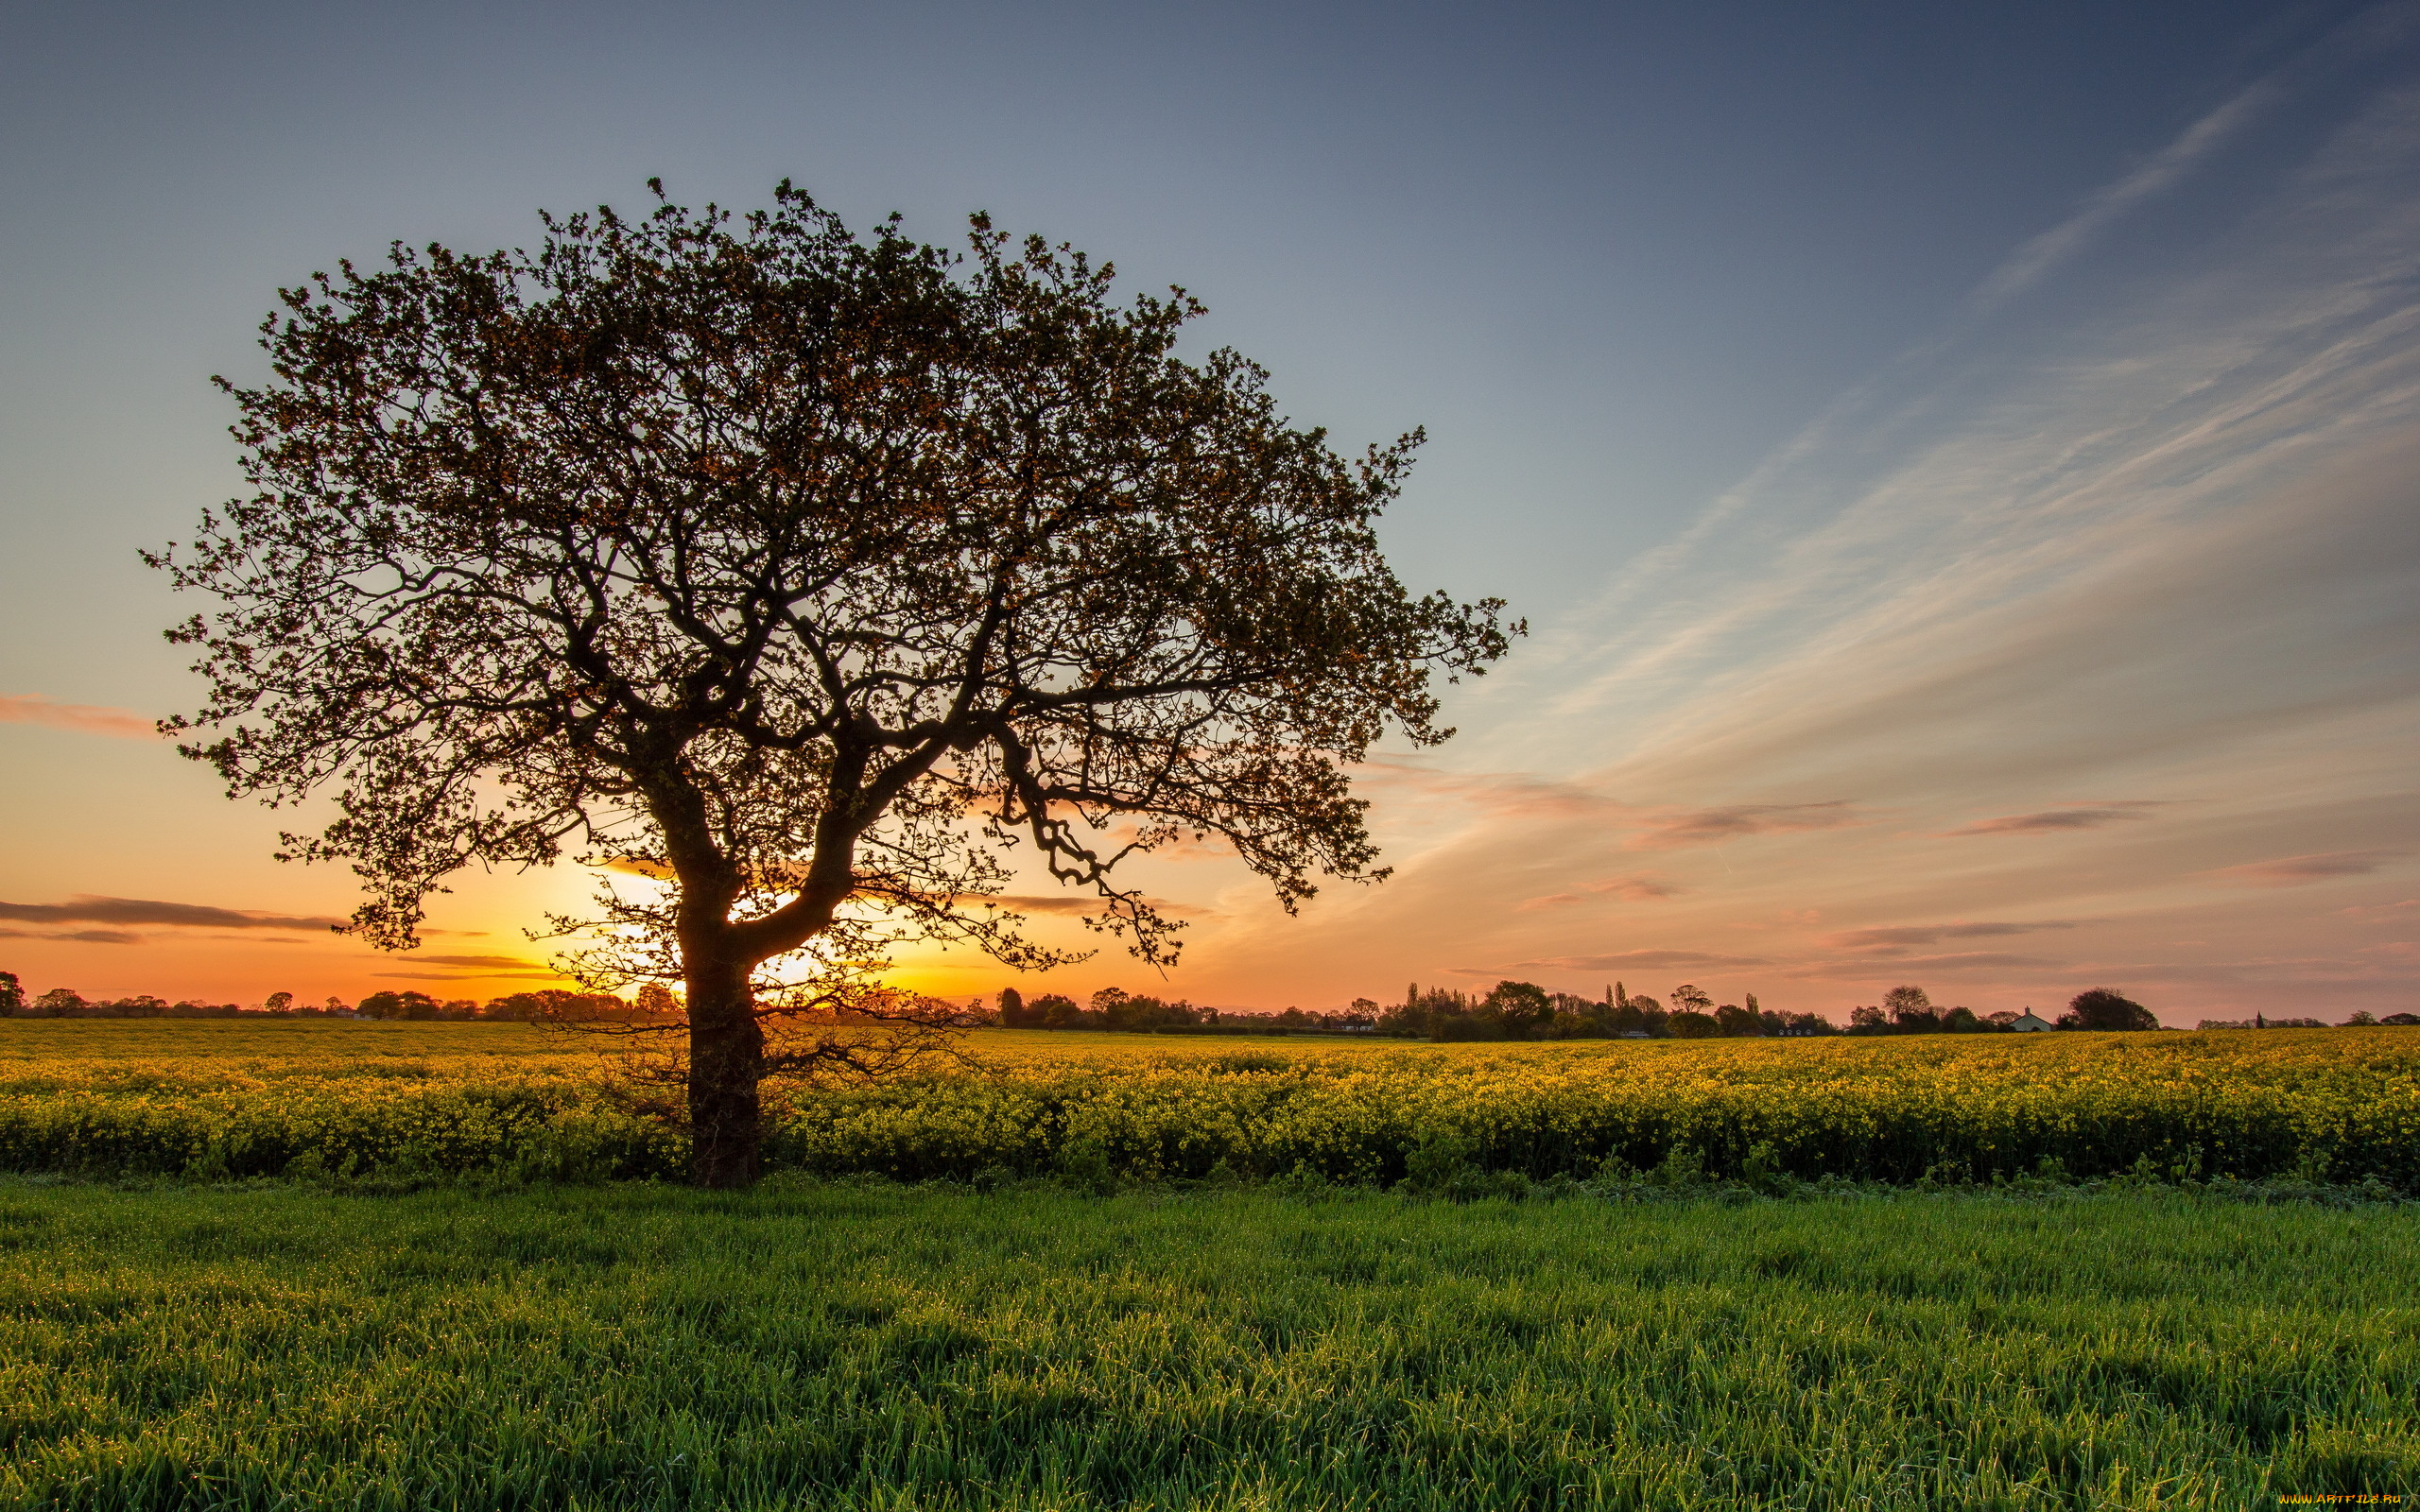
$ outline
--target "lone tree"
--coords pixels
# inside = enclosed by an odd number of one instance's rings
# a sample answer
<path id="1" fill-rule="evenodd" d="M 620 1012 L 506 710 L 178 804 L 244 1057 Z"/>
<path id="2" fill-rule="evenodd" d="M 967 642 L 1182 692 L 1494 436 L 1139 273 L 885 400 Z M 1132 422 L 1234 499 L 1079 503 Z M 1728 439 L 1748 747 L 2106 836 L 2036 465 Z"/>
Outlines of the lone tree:
<path id="1" fill-rule="evenodd" d="M 804 1007 L 865 1003 L 885 948 L 906 936 L 970 941 L 1016 965 L 1052 960 L 994 900 L 1020 863 L 1097 896 L 1090 921 L 1155 963 L 1174 958 L 1174 925 L 1115 876 L 1119 862 L 1185 835 L 1223 838 L 1291 910 L 1324 876 L 1383 878 L 1346 771 L 1389 727 L 1421 746 L 1444 740 L 1430 677 L 1478 672 L 1507 647 L 1501 603 L 1409 595 L 1378 554 L 1372 522 L 1402 485 L 1419 432 L 1349 460 L 1273 410 L 1262 369 L 1224 349 L 1192 364 L 1171 353 L 1198 304 L 1183 291 L 1111 303 L 1112 267 L 975 218 L 963 252 L 913 243 L 892 219 L 863 238 L 786 182 L 747 216 L 669 204 L 644 215 L 546 215 L 537 252 L 392 249 L 386 269 L 313 275 L 262 326 L 271 380 L 232 394 L 251 491 L 150 560 L 223 604 L 172 630 L 211 685 L 199 713 L 167 722 L 237 795 L 281 805 L 325 794 L 337 816 L 284 853 L 351 862 L 368 895 L 348 927 L 383 948 L 413 947 L 427 897 L 463 866 L 545 866 L 571 852 L 663 885 L 599 898 L 618 955 L 588 958 L 593 977 L 683 982 L 693 1178 L 727 1188 L 757 1174 L 763 1075 L 845 1051 L 768 1049 L 768 1025 Z"/>
<path id="2" fill-rule="evenodd" d="M 2155 1030 L 2161 1026 L 2157 1018 L 2151 1010 L 2112 988 L 2097 988 L 2081 992 L 2071 1000 L 2067 1011 L 2060 1016 L 2056 1026 L 2068 1029 L 2112 1031 Z"/>

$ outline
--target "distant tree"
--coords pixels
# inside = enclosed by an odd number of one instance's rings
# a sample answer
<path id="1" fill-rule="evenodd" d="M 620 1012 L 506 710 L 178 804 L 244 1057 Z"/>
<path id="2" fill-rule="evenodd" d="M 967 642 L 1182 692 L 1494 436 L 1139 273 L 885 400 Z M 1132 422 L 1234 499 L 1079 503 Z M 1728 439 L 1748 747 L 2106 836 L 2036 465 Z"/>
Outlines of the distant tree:
<path id="1" fill-rule="evenodd" d="M 2354 1010 L 2344 1022 L 2344 1026 L 2374 1026 L 2377 1022 L 2375 1016 L 2367 1010 Z"/>
<path id="2" fill-rule="evenodd" d="M 1901 1033 L 1934 1032 L 1941 1028 L 1941 1022 L 1925 990 L 1920 987 L 1907 985 L 1894 988 L 1884 995 L 1881 1006 L 1888 1015 L 1893 1031 Z"/>
<path id="3" fill-rule="evenodd" d="M 31 1017 L 66 1017 L 81 1015 L 90 1005 L 79 994 L 67 988 L 56 988 L 42 994 L 31 1005 Z"/>
<path id="4" fill-rule="evenodd" d="M 1665 1036 L 1669 1015 L 1661 1003 L 1647 994 L 1627 995 L 1623 1007 L 1616 1012 L 1617 1033 L 1642 1033 L 1651 1037 Z"/>
<path id="5" fill-rule="evenodd" d="M 1022 994 L 1017 988 L 1011 987 L 1001 989 L 997 1001 L 998 1022 L 1004 1027 L 1023 1027 L 1027 1024 L 1028 1013 Z"/>
<path id="6" fill-rule="evenodd" d="M 1551 1013 L 1550 1022 L 1539 1032 L 1544 1036 L 1559 1039 L 1599 1038 L 1609 1032 L 1610 1005 L 1575 994 L 1558 991 L 1547 995 Z"/>
<path id="7" fill-rule="evenodd" d="M 2381 1017 L 2378 1022 L 2381 1026 L 2420 1026 L 2420 1015 L 2410 1012 L 2397 1012 Z"/>
<path id="8" fill-rule="evenodd" d="M 515 993 L 494 999 L 475 1010 L 475 1017 L 582 1027 L 645 1024 L 661 1017 L 643 1008 L 640 1003 L 658 1004 L 663 1000 L 648 997 L 643 985 L 638 1002 L 628 1002 L 611 993 L 581 992 L 562 988 L 546 988 Z M 666 988 L 663 995 L 673 1003 L 673 1017 L 677 1022 L 684 1005 Z"/>
<path id="9" fill-rule="evenodd" d="M 1059 1029 L 1070 1029 L 1081 1026 L 1082 1011 L 1073 999 L 1065 995 L 1053 993 L 1034 999 L 1028 1009 L 1030 1026 Z"/>
<path id="10" fill-rule="evenodd" d="M 1367 1028 L 1375 1025 L 1380 1006 L 1375 1001 L 1366 998 L 1355 998 L 1340 1022 L 1346 1026 L 1356 1028 Z"/>
<path id="11" fill-rule="evenodd" d="M 435 1020 L 439 1015 L 440 1004 L 428 994 L 415 990 L 385 990 L 368 995 L 356 1005 L 356 1010 L 365 1017 L 380 1020 Z"/>
<path id="12" fill-rule="evenodd" d="M 1852 1008 L 1850 1015 L 1850 1032 L 1854 1034 L 1876 1034 L 1890 1032 L 1891 1023 L 1881 1007 L 1873 1005 L 1859 1005 Z"/>
<path id="13" fill-rule="evenodd" d="M 286 1015 L 292 1011 L 294 1000 L 292 992 L 277 991 L 269 994 L 263 1004 L 263 1007 L 266 1012 L 276 1015 Z"/>
<path id="14" fill-rule="evenodd" d="M 1715 1015 L 1720 1034 L 1726 1037 L 1759 1037 L 1765 1033 L 1765 1026 L 1760 1017 L 1754 1009 L 1734 1005 L 1723 1005 L 1716 1009 Z"/>
<path id="15" fill-rule="evenodd" d="M 1405 1004 L 1382 1009 L 1377 1025 L 1379 1033 L 1437 1040 L 1451 1039 L 1491 1038 L 1500 1035 L 1500 1025 L 1475 1025 L 1475 1005 L 1465 993 L 1443 988 L 1420 988 L 1413 985 Z"/>
<path id="16" fill-rule="evenodd" d="M 1995 1028 L 2004 1030 L 2011 1028 L 2020 1016 L 2016 1011 L 2003 1009 L 1994 1011 L 1986 1016 L 1986 1022 Z"/>
<path id="17" fill-rule="evenodd" d="M 1482 1008 L 1497 1022 L 1507 1039 L 1529 1039 L 1546 1029 L 1553 1020 L 1553 1008 L 1547 993 L 1536 984 L 1504 980 L 1498 982 L 1483 1001 Z"/>
<path id="18" fill-rule="evenodd" d="M 1944 1031 L 1954 1033 L 1970 1033 L 1982 1031 L 1986 1026 L 1971 1008 L 1961 1005 L 1949 1008 L 1941 1017 L 1941 1026 Z"/>
<path id="19" fill-rule="evenodd" d="M 930 1005 L 882 987 L 879 967 L 903 938 L 968 941 L 1013 967 L 1064 962 L 996 906 L 1012 843 L 1060 884 L 1093 890 L 1099 920 L 1154 963 L 1175 955 L 1174 925 L 1118 878 L 1122 861 L 1188 835 L 1219 837 L 1294 908 L 1323 876 L 1381 879 L 1350 774 L 1381 733 L 1443 742 L 1431 676 L 1482 671 L 1509 644 L 1500 605 L 1409 595 L 1380 556 L 1373 522 L 1407 477 L 1418 433 L 1350 459 L 1278 414 L 1260 369 L 1228 350 L 1189 363 L 1175 349 L 1200 307 L 1184 294 L 1112 303 L 1112 268 L 1031 237 L 1019 249 L 977 215 L 963 253 L 909 242 L 891 222 L 865 239 L 785 182 L 768 211 L 550 216 L 536 252 L 394 249 L 387 270 L 317 275 L 263 325 L 270 383 L 233 394 L 251 490 L 152 560 L 224 608 L 176 628 L 211 685 L 184 753 L 213 763 L 232 793 L 278 803 L 328 795 L 337 818 L 286 853 L 351 863 L 370 890 L 351 927 L 378 947 L 411 947 L 429 894 L 460 867 L 552 865 L 567 846 L 645 870 L 666 892 L 600 896 L 591 986 L 677 975 L 686 982 L 684 1086 L 694 1181 L 744 1186 L 758 1171 L 764 1076 L 894 1065 L 856 1037 L 800 1029 L 838 1010 L 915 1025 Z"/>
<path id="20" fill-rule="evenodd" d="M 14 972 L 0 971 L 0 1016 L 15 1016 L 22 1013 L 26 1006 L 26 998 L 20 980 Z"/>
<path id="21" fill-rule="evenodd" d="M 1421 1007 L 1426 1034 L 1434 1041 L 1497 1040 L 1507 1037 L 1501 1017 L 1485 1010 L 1484 1004 L 1459 990 L 1432 988 L 1423 994 Z"/>
<path id="22" fill-rule="evenodd" d="M 1715 1037 L 1721 1031 L 1719 1022 L 1714 1016 L 1691 1009 L 1683 1009 L 1671 1013 L 1666 1021 L 1665 1028 L 1672 1038 L 1686 1039 L 1698 1039 Z"/>
<path id="23" fill-rule="evenodd" d="M 1120 992 L 1113 999 L 1105 1002 L 1096 997 L 1101 1026 L 1109 1029 L 1141 1031 L 1193 1023 L 1197 1016 L 1191 1005 L 1184 1002 L 1171 1003 L 1150 995 L 1130 995 Z"/>
<path id="24" fill-rule="evenodd" d="M 1428 1034 L 1427 1018 L 1417 983 L 1409 985 L 1404 1002 L 1381 1008 L 1375 1026 L 1379 1034 L 1410 1038 Z"/>
<path id="25" fill-rule="evenodd" d="M 637 1013 L 648 1018 L 666 1019 L 676 1016 L 683 1010 L 680 1001 L 666 983 L 652 981 L 641 984 L 633 997 L 632 1005 Z"/>
<path id="26" fill-rule="evenodd" d="M 2063 1029 L 2110 1031 L 2132 1030 L 2155 1030 L 2160 1026 L 2156 1016 L 2149 1009 L 2114 989 L 2096 988 L 2078 994 L 2058 1020 L 2056 1026 Z"/>
<path id="27" fill-rule="evenodd" d="M 1684 984 L 1672 990 L 1669 1001 L 1672 1013 L 1688 1012 L 1711 1015 L 1716 1005 L 1711 995 L 1691 984 Z"/>

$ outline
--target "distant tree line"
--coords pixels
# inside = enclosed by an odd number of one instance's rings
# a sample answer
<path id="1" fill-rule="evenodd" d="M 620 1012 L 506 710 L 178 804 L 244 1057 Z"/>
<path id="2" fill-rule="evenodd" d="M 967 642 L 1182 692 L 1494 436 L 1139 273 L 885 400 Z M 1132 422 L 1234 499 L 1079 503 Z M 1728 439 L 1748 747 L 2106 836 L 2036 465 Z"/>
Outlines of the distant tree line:
<path id="1" fill-rule="evenodd" d="M 1738 1005 L 1716 1004 L 1706 991 L 1686 982 L 1671 990 L 1668 1004 L 1614 983 L 1601 1000 L 1547 990 L 1535 984 L 1504 979 L 1483 994 L 1410 985 L 1402 1003 L 1387 1007 L 1360 998 L 1342 1013 L 1242 1013 L 1106 988 L 1093 995 L 1088 1007 L 1061 993 L 1025 999 L 1014 988 L 1001 991 L 995 1022 L 1004 1027 L 1172 1033 L 1365 1033 L 1442 1041 L 1634 1039 L 1790 1038 L 1837 1035 L 1983 1034 L 2014 1032 L 2025 1015 L 2005 1009 L 1983 1014 L 1962 1005 L 1936 1006 L 1919 985 L 1894 987 L 1878 1005 L 1853 1007 L 1845 1030 L 1820 1013 L 1765 1010 L 1752 992 Z M 2076 995 L 2049 1027 L 2073 1031 L 2148 1031 L 2163 1027 L 2152 1011 L 2116 989 L 2098 987 Z M 2203 1021 L 2204 1028 L 2324 1026 L 2318 1020 Z M 2420 1025 L 2420 1018 L 2407 1012 L 2379 1018 L 2357 1012 L 2347 1024 Z"/>
<path id="2" fill-rule="evenodd" d="M 2324 1021 L 2308 1017 L 2270 1018 L 2257 1014 L 2245 1020 L 2201 1020 L 2196 1028 L 2206 1030 L 2224 1029 L 2308 1028 L 2334 1027 Z M 2377 1017 L 2366 1010 L 2356 1010 L 2340 1026 L 2349 1027 L 2371 1026 L 2420 1027 L 2420 1014 L 2401 1012 Z"/>
<path id="3" fill-rule="evenodd" d="M 666 1016 L 679 1013 L 679 1000 L 660 984 L 644 985 L 633 999 L 552 988 L 512 993 L 481 1002 L 469 999 L 441 1000 L 419 990 L 381 990 L 354 1003 L 333 995 L 317 1005 L 298 1001 L 291 992 L 273 992 L 258 1005 L 213 1004 L 189 999 L 172 1003 L 150 994 L 91 1001 L 69 988 L 56 988 L 28 999 L 16 974 L 0 971 L 0 1017 L 109 1019 L 142 1018 L 224 1019 L 239 1017 L 335 1018 L 403 1021 L 546 1021 Z"/>
<path id="4" fill-rule="evenodd" d="M 1227 1034 L 1273 1033 L 1367 1033 L 1374 1026 L 1377 1005 L 1361 999 L 1344 1013 L 1316 1013 L 1291 1007 L 1277 1013 L 1236 1011 L 1196 1005 L 1183 999 L 1172 1001 L 1110 987 L 1094 993 L 1085 1005 L 1063 994 L 1044 994 L 1028 1002 L 1017 988 L 1004 988 L 998 996 L 995 1022 L 1002 1027 L 1062 1030 Z"/>
<path id="5" fill-rule="evenodd" d="M 1027 999 L 1014 987 L 1001 990 L 992 1022 L 1013 1028 L 1192 1034 L 1372 1034 L 1444 1041 L 1595 1039 L 1689 1039 L 2010 1032 L 2021 1016 L 2004 1009 L 1981 1015 L 1963 1005 L 1937 1007 L 1921 986 L 1894 987 L 1877 1005 L 1854 1006 L 1845 1031 L 1819 1013 L 1764 1010 L 1751 992 L 1741 1005 L 1716 1005 L 1708 993 L 1685 982 L 1670 991 L 1669 1005 L 1614 983 L 1600 1001 L 1547 990 L 1534 984 L 1504 979 L 1483 995 L 1411 985 L 1403 1002 L 1388 1007 L 1362 997 L 1340 1012 L 1222 1010 L 1105 987 L 1082 1005 L 1061 993 Z M 421 1022 L 587 1022 L 678 1018 L 683 1003 L 662 984 L 647 983 L 631 998 L 554 988 L 516 992 L 486 1000 L 443 999 L 414 989 L 383 989 L 353 1003 L 333 995 L 314 1005 L 282 990 L 252 1005 L 137 996 L 92 1001 L 63 987 L 28 998 L 16 974 L 0 970 L 0 1018 L 337 1018 Z M 2077 994 L 2052 1025 L 2060 1030 L 2135 1031 L 2162 1028 L 2152 1011 L 2112 988 L 2095 988 Z M 2311 1017 L 2269 1018 L 2258 1014 L 2247 1020 L 2201 1020 L 2199 1030 L 2335 1027 Z M 2342 1026 L 2420 1026 L 2420 1013 L 2377 1015 L 2353 1012 Z"/>
<path id="6" fill-rule="evenodd" d="M 1403 1002 L 1378 1012 L 1378 1033 L 1443 1041 L 1792 1036 L 1836 1033 L 1836 1027 L 1817 1014 L 1765 1011 L 1752 993 L 1739 1005 L 1717 1005 L 1709 994 L 1690 983 L 1672 988 L 1669 1006 L 1651 996 L 1630 994 L 1622 983 L 1612 984 L 1601 1000 L 1547 990 L 1534 983 L 1501 980 L 1483 996 L 1450 988 L 1409 987 Z"/>
<path id="7" fill-rule="evenodd" d="M 2005 1009 L 1979 1015 L 1964 1005 L 1938 1008 L 1920 986 L 1893 988 L 1878 1005 L 1862 1005 L 1852 1008 L 1849 1033 L 1858 1035 L 2013 1032 L 2026 1015 Z M 2152 1011 L 2114 989 L 2097 988 L 2078 994 L 2051 1026 L 2063 1030 L 2124 1031 L 2156 1030 L 2162 1027 Z"/>

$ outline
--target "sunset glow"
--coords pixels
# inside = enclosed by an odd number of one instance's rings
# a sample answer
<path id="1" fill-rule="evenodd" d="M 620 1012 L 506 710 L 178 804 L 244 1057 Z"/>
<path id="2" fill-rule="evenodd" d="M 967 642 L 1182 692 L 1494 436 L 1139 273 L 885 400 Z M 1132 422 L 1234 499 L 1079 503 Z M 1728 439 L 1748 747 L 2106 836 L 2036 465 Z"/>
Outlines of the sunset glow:
<path id="1" fill-rule="evenodd" d="M 355 15 L 311 38 L 274 21 L 160 16 L 149 44 L 75 44 L 21 20 L 7 105 L 11 186 L 0 489 L 0 962 L 29 988 L 256 1003 L 272 991 L 351 1000 L 386 986 L 475 999 L 561 981 L 544 918 L 579 911 L 601 878 L 584 868 L 456 878 L 419 951 L 385 955 L 330 931 L 358 902 L 351 876 L 272 859 L 314 816 L 232 804 L 152 727 L 198 696 L 162 628 L 192 612 L 135 559 L 240 486 L 212 372 L 257 380 L 251 328 L 281 284 L 405 237 L 487 248 L 529 242 L 537 208 L 638 202 L 652 173 L 696 200 L 753 205 L 786 174 L 866 224 L 896 206 L 915 235 L 946 240 L 968 210 L 1115 258 L 1131 290 L 1183 283 L 1212 307 L 1196 338 L 1268 365 L 1284 408 L 1352 450 L 1424 424 L 1432 438 L 1382 540 L 1410 588 L 1505 597 L 1531 632 L 1492 674 L 1450 691 L 1446 747 L 1380 754 L 1357 774 L 1392 878 L 1331 887 L 1292 917 L 1231 855 L 1183 847 L 1134 864 L 1131 881 L 1187 922 L 1183 959 L 1165 978 L 1081 926 L 1082 900 L 1026 876 L 1007 902 L 1088 962 L 1023 977 L 965 950 L 904 952 L 894 981 L 949 998 L 1121 987 L 1222 1006 L 1329 1008 L 1422 985 L 1666 992 L 1678 982 L 1841 1019 L 1900 982 L 1979 1011 L 2050 1007 L 2095 985 L 2123 988 L 2169 1022 L 2420 1006 L 2420 9 L 2388 5 L 2050 39 L 1902 7 L 1886 33 L 1916 79 L 2003 56 L 2008 76 L 1958 100 L 1929 83 L 1870 88 L 1876 40 L 1782 16 L 1728 42 L 1579 15 L 1386 29 L 1322 22 L 1271 52 L 1265 18 L 1210 22 L 1114 140 L 1071 77 L 1136 79 L 1175 46 L 1172 20 L 1043 37 L 984 11 L 928 47 L 906 19 L 828 19 L 854 45 L 922 60 L 898 78 L 858 79 L 815 31 L 770 15 L 741 79 L 638 11 L 596 66 L 648 89 L 495 89 L 496 73 L 553 43 L 527 18 L 473 59 Z M 380 77 L 316 98 L 303 134 L 242 103 L 313 50 L 389 59 Z M 1781 58 L 1817 84 L 1778 87 Z"/>

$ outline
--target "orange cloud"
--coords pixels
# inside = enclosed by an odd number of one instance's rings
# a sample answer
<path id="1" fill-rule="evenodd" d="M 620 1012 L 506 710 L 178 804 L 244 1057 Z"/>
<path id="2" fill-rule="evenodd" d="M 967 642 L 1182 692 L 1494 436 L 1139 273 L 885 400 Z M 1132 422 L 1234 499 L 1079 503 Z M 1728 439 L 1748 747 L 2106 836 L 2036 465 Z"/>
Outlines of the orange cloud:
<path id="1" fill-rule="evenodd" d="M 1516 961 L 1500 968 L 1449 968 L 1455 974 L 1479 976 L 1499 975 L 1507 971 L 1555 970 L 1593 971 L 1668 968 L 1689 969 L 1723 966 L 1760 966 L 1772 964 L 1765 958 L 1674 949 L 1642 949 L 1606 954 L 1570 955 Z"/>
<path id="2" fill-rule="evenodd" d="M 2342 916 L 2362 920 L 2394 921 L 2420 908 L 2420 899 L 2411 899 L 2385 904 L 2349 906 L 2336 911 Z"/>
<path id="3" fill-rule="evenodd" d="M 39 933 L 34 931 L 0 929 L 0 938 L 19 938 L 66 942 L 126 945 L 141 943 L 143 936 L 130 932 L 106 930 L 88 930 L 56 933 Z"/>
<path id="4" fill-rule="evenodd" d="M 1910 947 L 1938 943 L 1942 940 L 2003 936 L 2049 930 L 2063 930 L 2077 927 L 2073 920 L 2047 920 L 2028 922 L 1979 922 L 1919 926 L 1878 927 L 1841 932 L 1825 937 L 1821 943 L 1829 948 L 1858 953 L 1866 955 L 1905 956 Z"/>
<path id="5" fill-rule="evenodd" d="M 1846 799 L 1785 805 L 1739 805 L 1683 810 L 1660 816 L 1630 842 L 1634 849 L 1671 849 L 1714 844 L 1755 834 L 1829 830 L 1872 822 Z"/>
<path id="6" fill-rule="evenodd" d="M 2052 957 L 1989 952 L 1954 952 L 1931 954 L 1887 954 L 1877 957 L 1862 957 L 1815 965 L 1803 969 L 1806 974 L 1824 977 L 1856 979 L 1885 971 L 1903 977 L 1919 971 L 1939 973 L 1976 971 L 2032 971 L 2060 968 L 2067 963 Z"/>
<path id="7" fill-rule="evenodd" d="M 526 958 L 498 955 L 413 954 L 401 958 L 403 965 L 441 968 L 436 971 L 389 971 L 372 973 L 379 979 L 454 981 L 513 978 L 546 980 L 568 980 L 565 974 Z"/>
<path id="8" fill-rule="evenodd" d="M 964 901 L 971 905 L 993 902 L 1005 909 L 1023 914 L 1079 916 L 1098 913 L 1104 902 L 1097 894 L 1068 893 L 1049 895 L 1000 895 L 990 899 L 973 898 Z M 1208 917 L 1216 914 L 1213 910 L 1146 896 L 1143 901 L 1155 911 L 1172 918 Z"/>
<path id="9" fill-rule="evenodd" d="M 2161 800 L 2125 800 L 2088 805 L 2074 805 L 2044 811 L 1979 820 L 1962 827 L 1941 833 L 1941 837 L 1961 837 L 1990 834 L 2024 834 L 2054 833 L 2094 828 L 2115 822 L 2151 817 L 2148 810 L 2165 805 Z"/>
<path id="10" fill-rule="evenodd" d="M 1641 902 L 1671 898 L 1685 890 L 1668 882 L 1649 876 L 1638 875 L 1606 879 L 1582 885 L 1578 890 L 1532 898 L 1518 905 L 1522 911 L 1532 911 L 1582 902 L 1591 896 L 1616 896 L 1627 901 Z"/>
<path id="11" fill-rule="evenodd" d="M 0 696 L 0 723 L 24 723 L 118 738 L 153 739 L 159 735 L 154 721 L 128 711 L 110 707 L 59 703 L 40 696 Z"/>
<path id="12" fill-rule="evenodd" d="M 2399 850 L 2372 850 L 2307 854 L 2221 868 L 2206 874 L 2242 885 L 2268 887 L 2289 886 L 2370 873 L 2405 853 Z"/>
<path id="13" fill-rule="evenodd" d="M 120 926 L 322 932 L 341 927 L 343 920 L 326 917 L 299 917 L 161 901 L 79 895 L 61 904 L 29 904 L 0 902 L 0 919 L 35 924 L 90 923 Z M 6 932 L 13 937 L 44 938 L 99 943 L 135 944 L 141 936 L 120 930 L 62 933 Z"/>
<path id="14" fill-rule="evenodd" d="M 1421 797 L 1461 800 L 1495 816 L 1508 818 L 1592 817 L 1633 812 L 1634 806 L 1577 783 L 1525 773 L 1438 771 L 1401 758 L 1374 757 L 1356 769 L 1356 776 L 1372 789 L 1407 791 Z"/>

